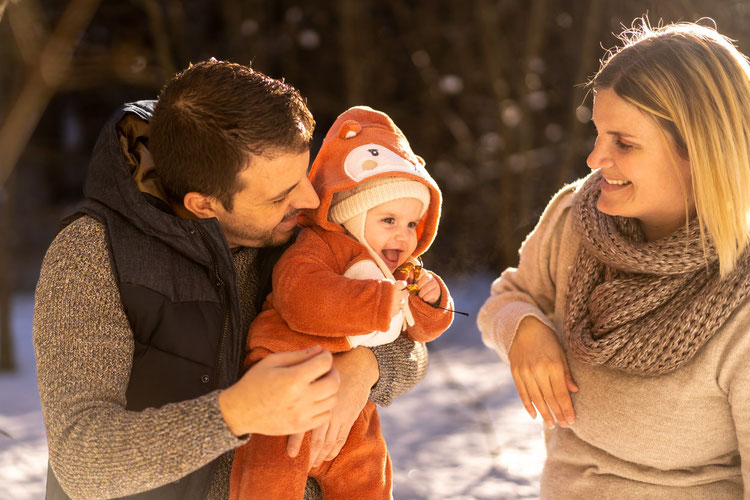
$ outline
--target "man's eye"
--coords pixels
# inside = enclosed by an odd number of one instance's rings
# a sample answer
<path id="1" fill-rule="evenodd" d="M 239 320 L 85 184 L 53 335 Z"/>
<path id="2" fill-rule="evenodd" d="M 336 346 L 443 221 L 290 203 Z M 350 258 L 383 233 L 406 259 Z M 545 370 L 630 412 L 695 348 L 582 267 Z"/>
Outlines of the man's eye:
<path id="1" fill-rule="evenodd" d="M 272 201 L 272 204 L 277 205 L 278 205 L 282 204 L 285 200 L 287 198 L 283 198 L 276 200 Z"/>

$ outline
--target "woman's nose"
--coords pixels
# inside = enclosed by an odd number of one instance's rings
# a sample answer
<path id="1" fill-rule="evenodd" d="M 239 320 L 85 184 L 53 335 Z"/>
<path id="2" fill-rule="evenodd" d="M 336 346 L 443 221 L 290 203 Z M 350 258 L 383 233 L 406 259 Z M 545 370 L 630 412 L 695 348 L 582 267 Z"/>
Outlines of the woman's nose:
<path id="1" fill-rule="evenodd" d="M 590 169 L 594 170 L 606 167 L 611 165 L 611 161 L 608 156 L 605 149 L 599 140 L 597 139 L 592 150 L 585 161 Z"/>

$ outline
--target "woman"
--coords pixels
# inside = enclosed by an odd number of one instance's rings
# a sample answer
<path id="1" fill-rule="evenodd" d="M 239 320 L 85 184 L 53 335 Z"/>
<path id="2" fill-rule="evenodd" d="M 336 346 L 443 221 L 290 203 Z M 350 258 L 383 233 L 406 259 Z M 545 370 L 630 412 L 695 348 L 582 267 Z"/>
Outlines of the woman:
<path id="1" fill-rule="evenodd" d="M 538 410 L 548 427 L 546 436 L 547 458 L 541 480 L 541 498 L 672 499 L 742 499 L 744 481 L 750 480 L 750 306 L 745 301 L 750 293 L 750 66 L 729 40 L 712 29 L 690 23 L 651 29 L 645 19 L 641 27 L 623 32 L 623 47 L 610 53 L 591 83 L 594 94 L 593 120 L 599 135 L 587 162 L 594 173 L 558 192 L 523 245 L 518 269 L 509 268 L 495 282 L 477 320 L 485 343 L 509 362 L 520 397 L 533 418 Z"/>

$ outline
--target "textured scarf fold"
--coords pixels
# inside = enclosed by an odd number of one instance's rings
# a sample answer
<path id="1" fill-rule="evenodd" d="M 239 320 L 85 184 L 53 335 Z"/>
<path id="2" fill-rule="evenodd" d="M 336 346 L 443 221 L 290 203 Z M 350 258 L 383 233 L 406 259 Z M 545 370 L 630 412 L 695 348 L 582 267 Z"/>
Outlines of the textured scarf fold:
<path id="1" fill-rule="evenodd" d="M 717 254 L 708 237 L 704 250 L 697 221 L 692 220 L 687 230 L 681 229 L 664 238 L 647 243 L 636 219 L 609 216 L 598 211 L 596 205 L 600 192 L 601 176 L 597 171 L 585 181 L 576 195 L 572 213 L 576 227 L 583 237 L 569 280 L 564 328 L 569 352 L 584 362 L 593 365 L 606 365 L 613 369 L 642 376 L 656 376 L 671 372 L 694 356 L 750 293 L 750 250 L 744 252 L 730 275 L 720 280 Z"/>

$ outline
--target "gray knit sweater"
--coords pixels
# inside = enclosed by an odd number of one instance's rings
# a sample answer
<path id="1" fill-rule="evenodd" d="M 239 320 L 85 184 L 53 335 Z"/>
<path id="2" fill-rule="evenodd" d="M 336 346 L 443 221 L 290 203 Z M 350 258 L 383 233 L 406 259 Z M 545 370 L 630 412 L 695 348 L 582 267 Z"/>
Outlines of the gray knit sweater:
<path id="1" fill-rule="evenodd" d="M 244 443 L 227 429 L 217 403 L 218 390 L 192 400 L 134 412 L 124 410 L 134 347 L 133 335 L 123 308 L 111 268 L 103 224 L 84 216 L 63 230 L 51 245 L 44 260 L 36 292 L 33 328 L 39 390 L 48 438 L 50 463 L 64 489 L 72 498 L 101 498 L 122 496 L 148 490 L 176 480 L 218 457 L 220 464 L 212 481 L 208 499 L 224 499 L 228 497 L 229 472 L 234 448 Z M 381 405 L 389 405 L 393 398 L 411 389 L 424 375 L 428 363 L 425 346 L 402 337 L 394 343 L 374 349 L 380 370 L 380 378 L 369 399 Z M 257 284 L 254 261 L 255 249 L 243 249 L 234 254 L 245 330 L 256 314 L 254 307 Z M 320 498 L 309 487 L 306 499 Z"/>

